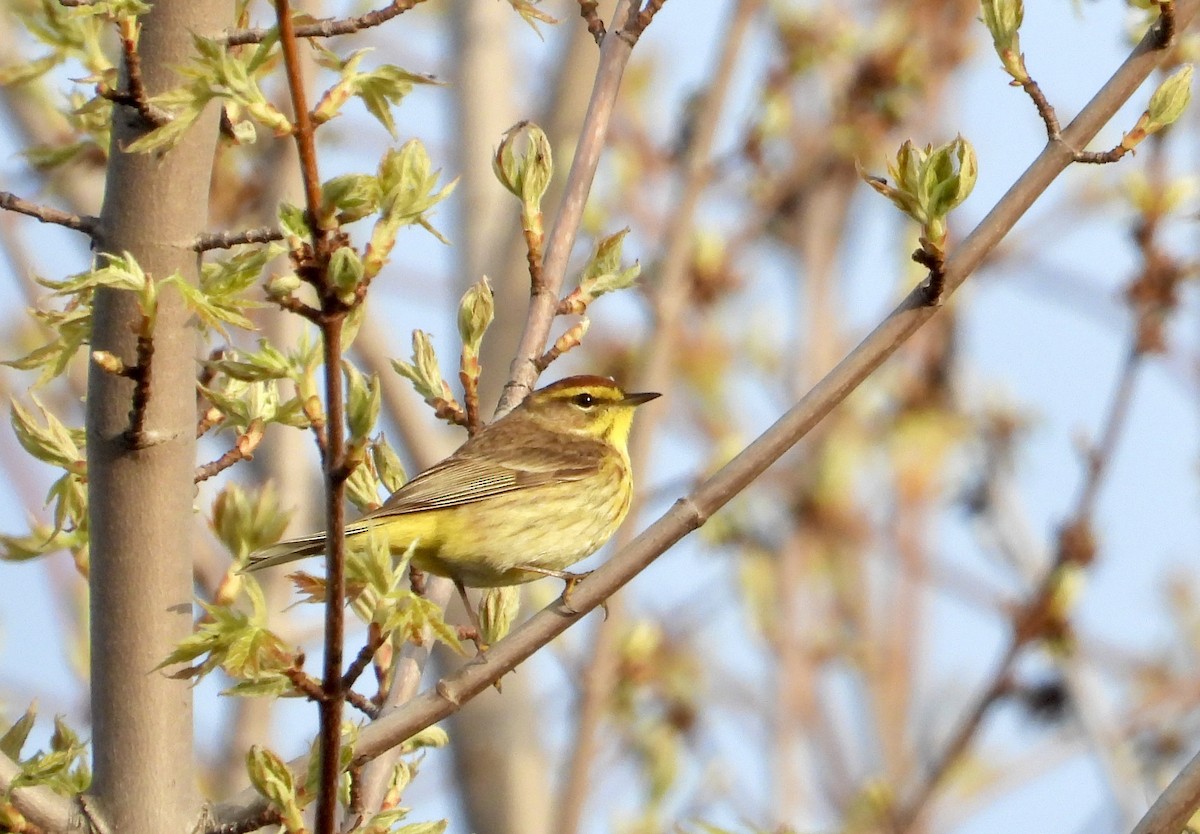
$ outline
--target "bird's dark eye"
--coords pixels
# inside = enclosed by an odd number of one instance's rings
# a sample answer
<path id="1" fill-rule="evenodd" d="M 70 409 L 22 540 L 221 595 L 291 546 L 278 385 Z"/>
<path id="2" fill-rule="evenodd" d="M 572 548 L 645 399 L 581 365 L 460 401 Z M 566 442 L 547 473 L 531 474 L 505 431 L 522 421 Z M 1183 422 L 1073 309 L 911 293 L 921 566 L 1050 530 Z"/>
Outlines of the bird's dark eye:
<path id="1" fill-rule="evenodd" d="M 589 408 L 595 405 L 597 401 L 593 395 L 587 392 L 578 394 L 571 398 L 571 401 L 576 405 L 582 408 Z"/>

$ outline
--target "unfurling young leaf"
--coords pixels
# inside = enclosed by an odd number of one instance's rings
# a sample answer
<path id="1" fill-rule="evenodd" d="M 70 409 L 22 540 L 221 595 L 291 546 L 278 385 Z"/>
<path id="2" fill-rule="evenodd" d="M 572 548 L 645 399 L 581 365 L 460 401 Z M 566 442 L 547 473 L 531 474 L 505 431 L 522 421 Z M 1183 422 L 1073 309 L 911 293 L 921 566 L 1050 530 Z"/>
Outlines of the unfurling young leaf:
<path id="1" fill-rule="evenodd" d="M 352 246 L 344 246 L 337 249 L 330 258 L 329 269 L 329 279 L 339 298 L 343 303 L 352 304 L 356 298 L 364 277 L 364 270 L 362 261 Z"/>
<path id="2" fill-rule="evenodd" d="M 431 171 L 431 163 L 423 145 L 415 139 L 404 144 L 400 149 L 387 151 L 380 164 L 377 175 L 380 191 L 380 216 L 374 227 L 363 257 L 366 278 L 373 278 L 386 262 L 400 229 L 409 225 L 420 225 L 444 243 L 448 242 L 431 225 L 425 214 L 454 190 L 457 180 L 437 188 L 440 171 Z"/>
<path id="3" fill-rule="evenodd" d="M 1150 120 L 1148 132 L 1152 133 L 1175 122 L 1182 114 L 1190 102 L 1193 73 L 1193 65 L 1184 65 L 1162 82 L 1151 98 L 1147 110 Z"/>
<path id="4" fill-rule="evenodd" d="M 37 398 L 32 398 L 34 405 L 41 414 L 41 422 L 14 400 L 11 405 L 11 421 L 18 440 L 24 450 L 37 459 L 72 472 L 82 473 L 86 471 L 86 463 L 82 452 L 83 436 L 81 431 L 68 429 L 55 415 L 44 407 Z"/>
<path id="5" fill-rule="evenodd" d="M 522 122 L 507 130 L 493 158 L 493 170 L 502 185 L 521 200 L 527 208 L 537 209 L 553 176 L 553 164 L 551 147 L 545 132 L 534 123 Z M 523 153 L 517 146 L 523 144 Z"/>
<path id="6" fill-rule="evenodd" d="M 346 405 L 348 426 L 352 443 L 362 444 L 373 430 L 381 409 L 381 393 L 378 376 L 374 374 L 368 379 L 349 362 L 343 362 L 343 371 L 346 377 L 347 395 Z"/>
<path id="7" fill-rule="evenodd" d="M 1147 108 L 1130 131 L 1124 134 L 1118 148 L 1125 152 L 1132 150 L 1149 136 L 1160 131 L 1178 119 L 1190 102 L 1193 71 L 1192 65 L 1184 65 L 1160 84 L 1151 98 Z"/>
<path id="8" fill-rule="evenodd" d="M 460 301 L 457 320 L 459 333 L 463 346 L 464 353 L 478 358 L 480 346 L 487 329 L 493 320 L 495 307 L 492 288 L 485 275 L 467 290 Z"/>
<path id="9" fill-rule="evenodd" d="M 232 481 L 218 495 L 213 503 L 210 525 L 214 533 L 234 558 L 235 564 L 244 565 L 250 553 L 281 540 L 291 515 L 281 507 L 275 485 L 268 483 L 258 490 L 248 490 Z"/>
<path id="10" fill-rule="evenodd" d="M 1021 51 L 1019 37 L 1019 30 L 1023 21 L 1023 0 L 982 0 L 981 7 L 984 22 L 992 36 L 995 51 L 1000 58 L 1007 73 L 1019 84 L 1027 82 L 1029 78 Z"/>
<path id="11" fill-rule="evenodd" d="M 254 745 L 247 754 L 247 770 L 251 783 L 257 791 L 282 813 L 282 829 L 289 832 L 301 832 L 305 830 L 301 803 L 298 798 L 294 777 L 284 761 L 270 750 Z"/>
<path id="12" fill-rule="evenodd" d="M 516 586 L 504 586 L 487 589 L 483 597 L 480 608 L 481 639 L 487 645 L 493 644 L 505 636 L 509 631 L 519 611 L 520 597 L 520 589 Z"/>
<path id="13" fill-rule="evenodd" d="M 428 404 L 432 406 L 439 417 L 459 425 L 465 425 L 465 413 L 454 397 L 449 385 L 442 376 L 434 350 L 428 334 L 417 329 L 413 334 L 413 363 L 407 363 L 400 360 L 392 360 L 393 367 L 400 375 L 410 380 L 416 390 Z"/>
<path id="14" fill-rule="evenodd" d="M 892 182 L 867 174 L 860 169 L 860 176 L 875 190 L 886 197 L 922 227 L 922 236 L 936 253 L 943 252 L 947 235 L 947 215 L 970 195 L 979 172 L 974 149 L 968 141 L 960 136 L 951 142 L 936 148 L 931 145 L 919 148 L 909 140 L 902 145 L 895 159 L 888 162 L 888 167 Z"/>
<path id="15" fill-rule="evenodd" d="M 630 229 L 626 228 L 600 240 L 580 279 L 579 286 L 561 301 L 558 310 L 559 314 L 571 314 L 582 315 L 595 299 L 605 294 L 632 287 L 640 274 L 640 264 L 636 263 L 626 268 L 621 267 L 623 242 Z"/>
<path id="16" fill-rule="evenodd" d="M 14 761 L 19 761 L 21 757 L 21 751 L 36 720 L 37 708 L 35 701 L 27 709 L 24 713 L 0 738 L 0 752 Z"/>
<path id="17" fill-rule="evenodd" d="M 393 493 L 406 483 L 407 477 L 399 457 L 389 444 L 382 437 L 371 444 L 371 456 L 374 468 L 385 489 L 389 494 Z"/>

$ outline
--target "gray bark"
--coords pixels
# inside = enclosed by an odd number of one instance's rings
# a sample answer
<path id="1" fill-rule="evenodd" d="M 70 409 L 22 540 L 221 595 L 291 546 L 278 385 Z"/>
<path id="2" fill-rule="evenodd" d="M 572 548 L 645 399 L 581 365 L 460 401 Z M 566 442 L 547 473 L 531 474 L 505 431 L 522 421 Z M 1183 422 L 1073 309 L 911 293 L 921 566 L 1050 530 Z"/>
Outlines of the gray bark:
<path id="1" fill-rule="evenodd" d="M 191 830 L 199 810 L 193 759 L 192 696 L 188 681 L 171 680 L 155 668 L 193 628 L 191 542 L 181 532 L 193 529 L 196 345 L 188 313 L 177 292 L 167 291 L 160 298 L 146 427 L 150 443 L 135 451 L 127 439 L 134 384 L 92 366 L 89 371 L 87 418 L 91 552 L 91 635 L 94 778 L 90 797 L 116 833 L 141 834 Z M 199 264 L 190 242 L 206 225 L 210 176 L 217 132 L 217 108 L 211 107 L 172 152 L 128 156 L 120 149 L 144 129 L 135 111 L 117 106 L 102 218 L 102 249 L 111 252 L 129 251 L 146 271 L 159 280 L 177 271 L 195 281 Z M 209 32 L 231 18 L 228 0 L 160 1 L 144 19 L 140 50 L 146 86 L 152 95 L 178 83 L 170 68 L 184 64 L 192 52 L 191 32 Z M 131 294 L 108 290 L 96 294 L 92 347 L 114 353 L 133 366 L 139 310 Z"/>

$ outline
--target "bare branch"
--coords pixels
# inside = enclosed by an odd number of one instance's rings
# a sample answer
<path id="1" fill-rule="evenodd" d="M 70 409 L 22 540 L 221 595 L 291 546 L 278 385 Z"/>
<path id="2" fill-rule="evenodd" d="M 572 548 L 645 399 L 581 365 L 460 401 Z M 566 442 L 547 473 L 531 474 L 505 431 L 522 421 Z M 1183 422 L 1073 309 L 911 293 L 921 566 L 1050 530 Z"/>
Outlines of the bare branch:
<path id="1" fill-rule="evenodd" d="M 343 676 L 343 688 L 350 689 L 369 665 L 375 654 L 381 647 L 387 638 L 378 623 L 373 622 L 369 624 L 367 641 L 362 648 Z"/>
<path id="2" fill-rule="evenodd" d="M 329 272 L 330 259 L 335 249 L 346 244 L 346 236 L 336 229 L 320 226 L 321 188 L 315 145 L 315 126 L 308 108 L 295 31 L 288 0 L 274 0 L 289 91 L 295 118 L 294 137 L 299 157 L 306 202 L 307 222 L 314 238 L 311 250 L 292 254 L 299 277 L 316 287 L 321 304 L 317 320 L 322 336 L 322 359 L 324 366 L 326 411 L 323 432 L 312 419 L 321 453 L 325 480 L 325 529 L 329 531 L 326 547 L 326 584 L 322 698 L 318 703 L 320 767 L 314 827 L 316 834 L 335 834 L 338 795 L 340 772 L 341 723 L 346 699 L 361 707 L 361 703 L 343 687 L 343 649 L 345 625 L 345 486 L 352 467 L 346 461 L 346 412 L 341 377 L 343 325 L 350 308 L 331 284 Z M 353 303 L 361 302 L 361 291 Z"/>
<path id="3" fill-rule="evenodd" d="M 41 222 L 59 225 L 94 237 L 99 227 L 99 217 L 74 214 L 31 202 L 6 191 L 0 191 L 0 208 L 33 217 Z"/>
<path id="4" fill-rule="evenodd" d="M 1183 830 L 1188 821 L 1200 805 L 1200 752 L 1179 773 L 1132 830 L 1132 834 L 1177 834 Z"/>
<path id="5" fill-rule="evenodd" d="M 592 35 L 597 45 L 601 45 L 606 33 L 605 26 L 598 12 L 598 0 L 579 0 L 580 14 L 586 23 L 588 32 Z"/>
<path id="6" fill-rule="evenodd" d="M 239 245 L 265 243 L 283 240 L 284 236 L 281 230 L 266 226 L 234 232 L 223 232 L 205 233 L 198 236 L 192 247 L 195 251 L 202 252 L 215 249 L 228 249 Z"/>
<path id="7" fill-rule="evenodd" d="M 638 10 L 636 14 L 630 15 L 622 31 L 631 44 L 636 42 L 650 24 L 655 16 L 662 8 L 666 0 L 646 0 L 646 4 Z"/>
<path id="8" fill-rule="evenodd" d="M 193 482 L 198 483 L 213 477 L 226 469 L 243 460 L 251 460 L 257 448 L 264 436 L 264 425 L 261 419 L 253 419 L 245 432 L 239 434 L 234 446 L 219 458 L 211 462 L 198 467 Z"/>
<path id="9" fill-rule="evenodd" d="M 354 33 L 361 30 L 377 26 L 415 7 L 425 0 L 395 0 L 384 7 L 356 17 L 341 19 L 327 19 L 314 23 L 294 26 L 294 38 L 325 38 Z M 228 31 L 224 37 L 224 43 L 230 46 L 261 43 L 274 29 L 263 28 Z"/>
<path id="10" fill-rule="evenodd" d="M 120 19 L 118 27 L 124 59 L 127 90 L 115 90 L 103 83 L 96 85 L 96 91 L 99 96 L 115 103 L 133 108 L 149 125 L 160 127 L 170 122 L 173 117 L 161 108 L 151 103 L 143 78 L 137 41 L 138 23 L 135 18 L 128 17 Z"/>
<path id="11" fill-rule="evenodd" d="M 686 307 L 690 286 L 688 270 L 696 211 L 702 194 L 710 181 L 712 147 L 734 74 L 733 69 L 741 53 L 749 26 L 761 5 L 760 0 L 739 0 L 731 12 L 725 36 L 709 76 L 713 80 L 697 108 L 691 137 L 681 163 L 682 179 L 670 204 L 674 207 L 664 237 L 659 277 L 651 300 L 654 310 L 655 331 L 645 354 L 647 358 L 637 381 L 636 390 L 668 391 L 679 345 L 679 322 Z M 582 679 L 574 742 L 567 748 L 571 750 L 564 785 L 559 794 L 554 829 L 559 834 L 573 834 L 579 830 L 590 784 L 589 777 L 597 746 L 597 733 L 610 698 L 617 659 L 617 636 L 624 626 L 624 608 L 614 599 L 609 616 L 598 626 L 590 657 Z M 661 410 L 641 415 L 638 431 L 633 435 L 629 453 L 636 469 L 648 460 Z M 635 494 L 630 518 L 637 518 L 646 498 Z"/>

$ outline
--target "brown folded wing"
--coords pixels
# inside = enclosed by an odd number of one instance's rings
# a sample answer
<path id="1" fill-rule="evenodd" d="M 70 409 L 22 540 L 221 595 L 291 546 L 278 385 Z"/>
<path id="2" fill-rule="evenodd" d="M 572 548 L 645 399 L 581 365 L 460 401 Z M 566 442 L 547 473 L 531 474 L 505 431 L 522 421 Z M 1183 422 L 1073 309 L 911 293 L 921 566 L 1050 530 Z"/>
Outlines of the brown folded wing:
<path id="1" fill-rule="evenodd" d="M 523 437 L 521 446 L 513 446 L 503 432 L 485 432 L 452 455 L 419 475 L 398 490 L 378 509 L 363 518 L 370 519 L 459 506 L 524 489 L 554 483 L 577 481 L 588 477 L 597 471 L 608 450 L 602 443 L 574 438 L 566 441 L 553 437 L 542 440 Z"/>

